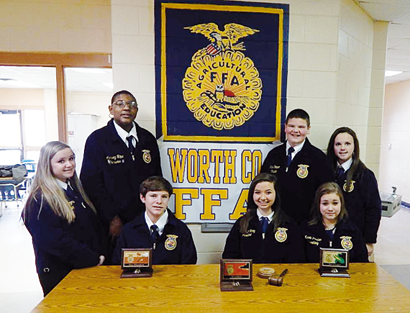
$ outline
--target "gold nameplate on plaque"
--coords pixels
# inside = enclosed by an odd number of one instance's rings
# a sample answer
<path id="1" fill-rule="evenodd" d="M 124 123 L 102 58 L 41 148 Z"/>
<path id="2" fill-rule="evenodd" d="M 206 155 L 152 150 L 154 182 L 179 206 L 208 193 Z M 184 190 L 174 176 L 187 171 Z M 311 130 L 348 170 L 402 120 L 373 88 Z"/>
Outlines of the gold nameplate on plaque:
<path id="1" fill-rule="evenodd" d="M 123 271 L 121 278 L 129 278 L 148 277 L 152 277 L 152 248 L 122 248 L 121 268 Z"/>
<path id="2" fill-rule="evenodd" d="M 252 280 L 252 259 L 220 259 L 220 287 L 221 291 L 253 291 Z"/>
<path id="3" fill-rule="evenodd" d="M 345 277 L 349 278 L 350 276 L 347 271 L 349 267 L 349 251 L 344 249 L 320 248 L 320 265 L 319 272 L 322 277 Z"/>

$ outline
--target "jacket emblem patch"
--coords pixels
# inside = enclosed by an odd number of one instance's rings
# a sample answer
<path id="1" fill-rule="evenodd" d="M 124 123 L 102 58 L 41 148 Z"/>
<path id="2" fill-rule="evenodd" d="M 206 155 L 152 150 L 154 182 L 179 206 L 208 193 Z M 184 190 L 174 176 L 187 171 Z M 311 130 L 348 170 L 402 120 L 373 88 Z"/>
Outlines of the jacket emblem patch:
<path id="1" fill-rule="evenodd" d="M 349 193 L 353 191 L 354 189 L 354 185 L 355 181 L 352 180 L 350 185 L 348 184 L 346 180 L 345 181 L 345 182 L 343 186 L 343 189 L 344 191 Z"/>
<path id="2" fill-rule="evenodd" d="M 177 240 L 175 240 L 179 237 L 176 235 L 167 235 L 168 238 L 166 240 L 164 245 L 166 250 L 171 251 L 175 249 L 177 245 Z"/>
<path id="3" fill-rule="evenodd" d="M 297 171 L 297 176 L 302 179 L 306 178 L 308 175 L 309 174 L 308 169 L 309 165 L 299 164 L 298 167 L 299 167 Z"/>
<path id="4" fill-rule="evenodd" d="M 145 163 L 149 164 L 152 160 L 151 153 L 150 155 L 150 150 L 142 150 L 143 152 L 143 159 Z"/>
<path id="5" fill-rule="evenodd" d="M 353 248 L 353 244 L 351 240 L 352 237 L 348 236 L 341 236 L 340 238 L 342 239 L 341 242 L 342 247 L 347 250 L 351 250 Z"/>
<path id="6" fill-rule="evenodd" d="M 281 243 L 286 241 L 287 239 L 287 235 L 286 231 L 289 229 L 285 228 L 278 227 L 276 232 L 275 235 L 275 239 L 279 242 Z"/>

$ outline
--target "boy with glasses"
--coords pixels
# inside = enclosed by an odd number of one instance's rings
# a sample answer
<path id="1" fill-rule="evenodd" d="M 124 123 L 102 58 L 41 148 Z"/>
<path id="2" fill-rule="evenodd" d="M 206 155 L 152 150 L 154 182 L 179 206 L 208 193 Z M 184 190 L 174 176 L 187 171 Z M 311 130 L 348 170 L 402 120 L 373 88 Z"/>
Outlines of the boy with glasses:
<path id="1" fill-rule="evenodd" d="M 138 105 L 135 97 L 129 91 L 123 90 L 114 94 L 108 108 L 110 113 L 113 117 L 106 126 L 93 132 L 88 138 L 86 142 L 80 178 L 86 191 L 96 208 L 109 235 L 109 242 L 114 243 L 121 232 L 122 226 L 133 219 L 145 209 L 139 197 L 139 186 L 147 178 L 154 175 L 162 176 L 159 151 L 156 139 L 149 131 L 141 127 L 134 121 L 138 111 Z"/>

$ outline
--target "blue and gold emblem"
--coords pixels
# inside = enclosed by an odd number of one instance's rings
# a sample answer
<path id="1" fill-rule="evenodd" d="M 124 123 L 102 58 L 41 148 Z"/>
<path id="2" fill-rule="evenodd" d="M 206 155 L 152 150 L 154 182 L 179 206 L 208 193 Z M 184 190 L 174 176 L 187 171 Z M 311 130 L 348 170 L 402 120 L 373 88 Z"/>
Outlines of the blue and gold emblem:
<path id="1" fill-rule="evenodd" d="M 177 245 L 177 240 L 175 240 L 179 237 L 176 235 L 174 235 L 170 234 L 172 235 L 167 235 L 168 238 L 166 240 L 164 245 L 165 245 L 166 250 L 171 251 L 175 249 Z"/>
<path id="2" fill-rule="evenodd" d="M 349 193 L 353 191 L 354 189 L 354 185 L 355 181 L 351 180 L 351 182 L 349 185 L 348 183 L 345 179 L 345 182 L 343 186 L 343 189 L 344 191 Z"/>
<path id="3" fill-rule="evenodd" d="M 240 38 L 250 36 L 260 31 L 239 24 L 233 23 L 226 24 L 222 32 L 215 23 L 206 23 L 184 28 L 194 33 L 203 34 L 211 43 L 207 46 L 197 51 L 192 57 L 191 65 L 186 71 L 182 84 L 184 101 L 196 120 L 200 121 L 206 126 L 218 130 L 230 129 L 241 126 L 253 116 L 258 109 L 262 94 L 262 81 L 253 61 L 242 52 L 246 50 L 243 42 L 238 42 Z"/>
<path id="4" fill-rule="evenodd" d="M 145 163 L 149 164 L 152 160 L 151 153 L 150 155 L 150 150 L 142 150 L 143 154 L 143 159 Z"/>
<path id="5" fill-rule="evenodd" d="M 286 241 L 287 239 L 287 235 L 286 231 L 289 230 L 286 228 L 278 227 L 276 232 L 275 235 L 275 239 L 279 242 L 281 243 Z"/>
<path id="6" fill-rule="evenodd" d="M 353 248 L 353 244 L 351 240 L 352 237 L 350 236 L 342 236 L 340 237 L 341 239 L 341 244 L 343 248 L 347 250 L 351 250 Z"/>
<path id="7" fill-rule="evenodd" d="M 297 176 L 302 179 L 306 178 L 308 175 L 309 174 L 308 169 L 309 165 L 299 164 L 298 167 L 299 167 L 297 171 Z"/>

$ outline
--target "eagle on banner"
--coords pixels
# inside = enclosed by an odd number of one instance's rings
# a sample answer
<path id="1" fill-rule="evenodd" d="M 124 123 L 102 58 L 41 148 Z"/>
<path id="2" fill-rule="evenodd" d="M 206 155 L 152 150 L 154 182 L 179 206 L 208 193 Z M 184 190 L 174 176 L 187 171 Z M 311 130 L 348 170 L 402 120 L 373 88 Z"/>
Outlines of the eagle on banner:
<path id="1" fill-rule="evenodd" d="M 243 42 L 238 43 L 239 39 L 247 36 L 252 35 L 260 31 L 238 24 L 234 23 L 226 24 L 224 27 L 224 31 L 219 30 L 218 26 L 214 23 L 208 23 L 204 24 L 199 24 L 194 26 L 186 27 L 184 28 L 189 30 L 193 33 L 198 33 L 202 34 L 211 41 L 211 44 L 194 54 L 193 59 L 202 57 L 204 55 L 215 55 L 223 51 L 228 50 L 234 51 L 237 50 L 246 50 L 244 46 Z"/>

